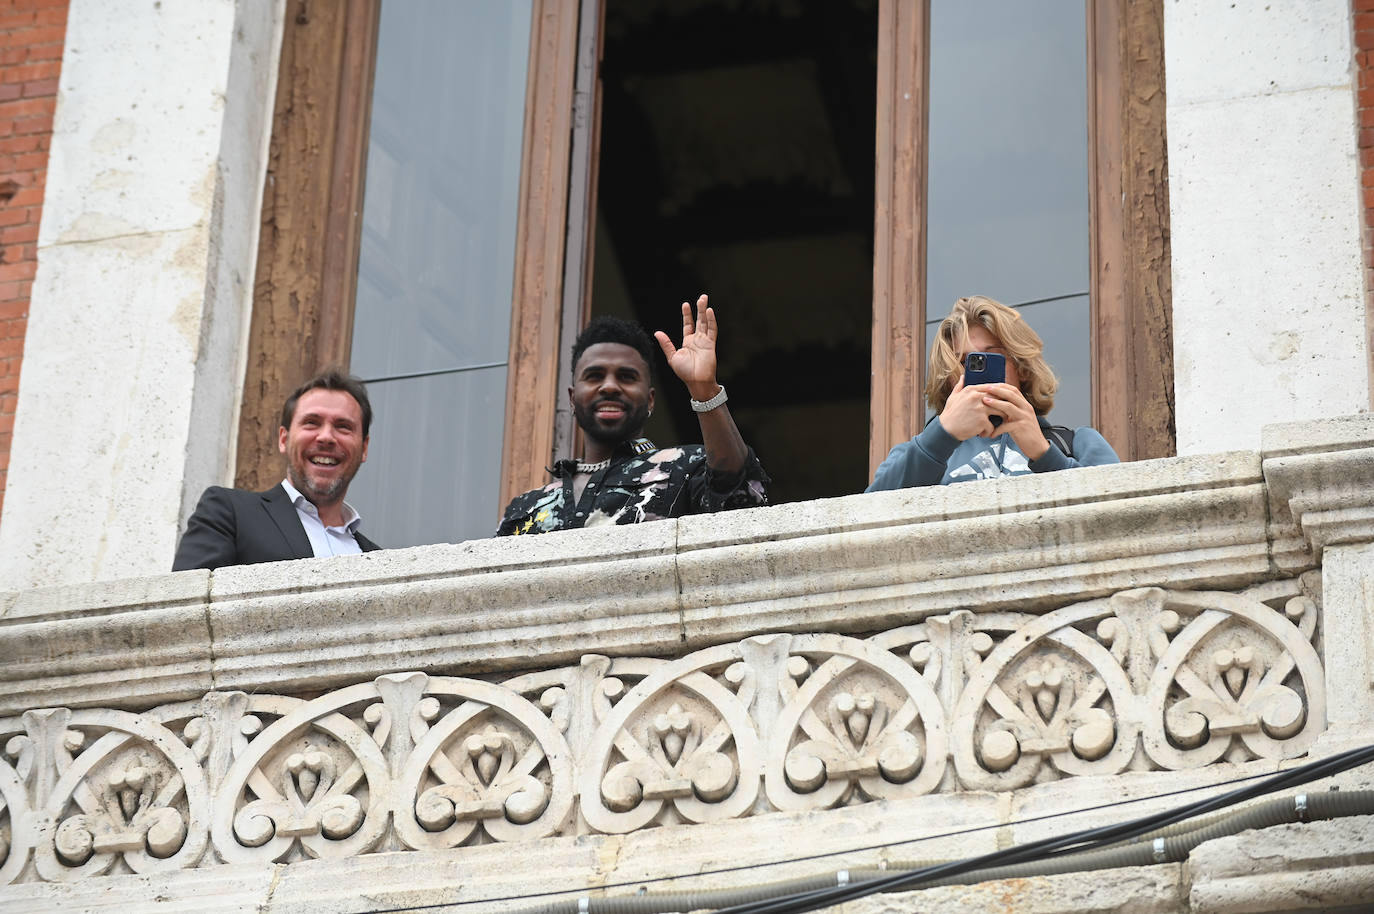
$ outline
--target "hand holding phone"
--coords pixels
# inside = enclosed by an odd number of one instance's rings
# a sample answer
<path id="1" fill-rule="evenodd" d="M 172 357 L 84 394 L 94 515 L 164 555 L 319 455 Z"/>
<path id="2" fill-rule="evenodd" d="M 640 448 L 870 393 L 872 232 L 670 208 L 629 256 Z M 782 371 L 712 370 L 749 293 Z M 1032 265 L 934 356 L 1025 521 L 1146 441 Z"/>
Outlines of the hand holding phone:
<path id="1" fill-rule="evenodd" d="M 965 387 L 976 385 L 1005 383 L 1005 356 L 997 353 L 971 352 L 965 357 L 963 382 Z M 1001 424 L 1003 417 L 999 415 L 991 415 L 989 419 L 994 428 Z"/>

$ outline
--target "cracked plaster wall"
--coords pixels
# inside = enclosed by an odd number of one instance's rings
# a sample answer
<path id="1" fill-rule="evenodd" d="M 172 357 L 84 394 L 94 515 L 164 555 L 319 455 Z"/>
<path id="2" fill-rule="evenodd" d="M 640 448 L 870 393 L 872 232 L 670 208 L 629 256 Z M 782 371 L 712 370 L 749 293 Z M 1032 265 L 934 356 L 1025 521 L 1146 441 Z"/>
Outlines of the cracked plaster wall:
<path id="1" fill-rule="evenodd" d="M 228 482 L 242 365 L 283 11 L 283 0 L 72 0 L 55 117 L 47 186 L 3 521 L 0 525 L 0 584 L 7 588 L 112 579 L 168 565 L 188 503 L 207 484 Z"/>

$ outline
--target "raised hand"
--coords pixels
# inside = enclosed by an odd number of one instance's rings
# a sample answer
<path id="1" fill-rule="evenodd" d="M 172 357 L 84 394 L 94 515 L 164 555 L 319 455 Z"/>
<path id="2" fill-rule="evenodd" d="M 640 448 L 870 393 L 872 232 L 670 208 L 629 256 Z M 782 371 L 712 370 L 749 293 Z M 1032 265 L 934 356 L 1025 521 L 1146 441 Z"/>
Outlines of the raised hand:
<path id="1" fill-rule="evenodd" d="M 656 331 L 655 335 L 673 372 L 687 385 L 692 398 L 705 401 L 715 396 L 719 388 L 716 378 L 717 364 L 715 346 L 718 330 L 714 312 L 708 305 L 708 296 L 702 293 L 697 302 L 697 320 L 693 319 L 693 309 L 689 302 L 682 303 L 683 333 L 681 347 L 675 347 L 668 335 L 662 331 Z"/>
<path id="2" fill-rule="evenodd" d="M 984 400 L 985 384 L 965 389 L 962 373 L 959 373 L 940 415 L 940 425 L 953 437 L 961 441 L 977 436 L 992 437 L 997 434 L 989 419 L 990 411 Z"/>
<path id="3" fill-rule="evenodd" d="M 1003 416 L 1003 421 L 995 434 L 1009 433 L 1016 445 L 1029 460 L 1035 460 L 1043 456 L 1049 445 L 1040 427 L 1034 409 L 1019 389 L 1011 384 L 978 385 L 983 390 L 982 403 L 990 412 Z"/>

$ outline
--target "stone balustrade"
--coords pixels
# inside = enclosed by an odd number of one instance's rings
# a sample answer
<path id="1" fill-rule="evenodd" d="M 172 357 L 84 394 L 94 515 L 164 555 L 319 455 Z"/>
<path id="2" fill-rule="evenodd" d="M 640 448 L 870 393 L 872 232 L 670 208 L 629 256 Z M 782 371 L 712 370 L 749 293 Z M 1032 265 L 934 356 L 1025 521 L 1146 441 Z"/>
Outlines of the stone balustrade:
<path id="1" fill-rule="evenodd" d="M 808 850 L 843 852 L 977 823 L 1003 826 L 945 843 L 940 856 L 979 852 L 1059 826 L 1021 822 L 1028 811 L 1068 811 L 1108 799 L 1139 798 L 1269 770 L 1374 738 L 1374 416 L 1267 428 L 1263 450 L 1180 458 L 949 487 L 873 494 L 672 521 L 0 594 L 0 904 L 20 910 L 157 887 L 169 899 L 214 894 L 229 909 L 272 901 L 273 910 L 359 910 L 362 885 L 405 905 L 497 897 L 515 884 L 492 855 L 517 844 L 530 868 L 519 884 L 576 887 L 664 874 L 663 849 L 673 848 L 671 873 L 701 869 L 720 856 L 763 861 L 788 858 L 779 836 L 806 833 Z M 333 882 L 335 894 L 281 892 L 282 866 L 302 887 Z M 448 870 L 454 878 L 416 889 L 416 873 Z"/>

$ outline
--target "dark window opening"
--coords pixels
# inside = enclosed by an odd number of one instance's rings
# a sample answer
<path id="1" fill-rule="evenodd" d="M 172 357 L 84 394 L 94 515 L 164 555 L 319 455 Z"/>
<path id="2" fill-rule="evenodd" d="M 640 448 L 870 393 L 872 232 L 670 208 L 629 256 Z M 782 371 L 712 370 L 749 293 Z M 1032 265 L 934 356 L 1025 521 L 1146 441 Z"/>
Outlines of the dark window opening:
<path id="1" fill-rule="evenodd" d="M 627 316 L 680 338 L 679 304 L 707 291 L 721 323 L 719 377 L 729 390 L 732 415 L 774 479 L 775 503 L 862 492 L 867 480 L 874 214 L 874 150 L 877 0 L 796 4 L 607 0 L 604 26 L 603 86 L 592 311 Z M 659 355 L 657 408 L 646 433 L 662 446 L 701 441 L 685 390 Z"/>

